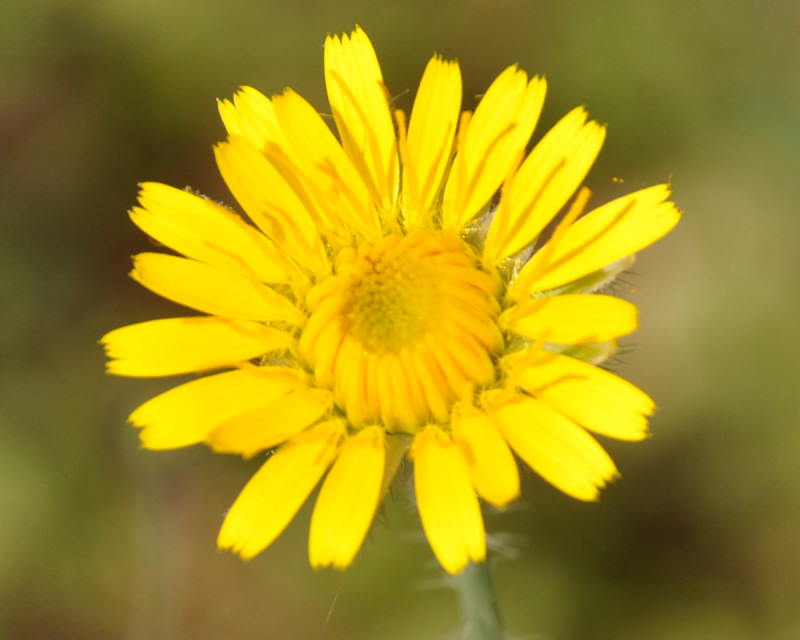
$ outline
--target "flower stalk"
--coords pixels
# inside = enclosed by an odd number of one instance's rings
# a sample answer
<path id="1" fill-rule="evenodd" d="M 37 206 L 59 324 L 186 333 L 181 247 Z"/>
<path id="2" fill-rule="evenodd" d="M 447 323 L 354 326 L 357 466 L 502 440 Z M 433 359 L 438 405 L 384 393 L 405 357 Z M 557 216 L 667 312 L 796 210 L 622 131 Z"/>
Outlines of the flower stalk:
<path id="1" fill-rule="evenodd" d="M 470 640 L 503 640 L 504 636 L 496 596 L 488 562 L 474 563 L 470 562 L 460 573 L 452 577 L 452 582 L 459 599 L 464 637 Z"/>

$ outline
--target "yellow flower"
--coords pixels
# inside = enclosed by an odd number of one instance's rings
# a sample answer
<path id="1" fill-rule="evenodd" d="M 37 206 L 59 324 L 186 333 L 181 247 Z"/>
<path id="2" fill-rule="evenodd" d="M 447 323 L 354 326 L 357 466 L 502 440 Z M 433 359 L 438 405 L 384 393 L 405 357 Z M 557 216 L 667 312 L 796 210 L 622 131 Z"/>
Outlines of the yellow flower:
<path id="1" fill-rule="evenodd" d="M 680 218 L 664 184 L 632 193 L 582 215 L 589 192 L 579 187 L 601 148 L 605 131 L 578 107 L 556 124 L 526 156 L 525 152 L 544 101 L 546 81 L 509 66 L 488 88 L 473 113 L 462 112 L 460 67 L 435 55 L 427 65 L 409 119 L 391 107 L 373 46 L 359 27 L 349 36 L 327 38 L 324 76 L 339 140 L 311 105 L 290 89 L 271 99 L 248 87 L 218 105 L 229 138 L 215 147 L 217 163 L 227 186 L 255 226 L 221 205 L 190 192 L 155 183 L 144 183 L 131 218 L 146 234 L 181 255 L 146 253 L 136 256 L 132 277 L 152 292 L 207 315 L 156 320 L 116 329 L 103 338 L 113 374 L 142 377 L 209 373 L 151 399 L 130 415 L 146 449 L 169 449 L 203 442 L 219 452 L 251 456 L 276 449 L 239 495 L 223 523 L 217 544 L 250 559 L 279 535 L 324 476 L 309 527 L 310 564 L 343 568 L 352 562 L 398 466 L 405 457 L 412 461 L 420 519 L 434 553 L 449 573 L 486 556 L 480 500 L 502 508 L 520 493 L 516 456 L 558 489 L 580 500 L 593 500 L 618 471 L 591 433 L 626 440 L 643 439 L 654 404 L 641 390 L 596 365 L 615 350 L 615 340 L 638 326 L 634 304 L 596 292 L 632 263 L 632 254 L 666 234 Z"/>

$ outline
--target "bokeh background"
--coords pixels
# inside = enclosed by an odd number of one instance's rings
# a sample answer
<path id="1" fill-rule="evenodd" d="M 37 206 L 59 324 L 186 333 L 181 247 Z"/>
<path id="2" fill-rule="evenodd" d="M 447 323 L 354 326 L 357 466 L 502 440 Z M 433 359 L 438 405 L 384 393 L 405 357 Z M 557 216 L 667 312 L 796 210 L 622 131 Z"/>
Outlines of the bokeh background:
<path id="1" fill-rule="evenodd" d="M 800 235 L 800 4 L 793 0 L 442 1 L 112 0 L 11 0 L 0 12 L 0 640 L 345 639 L 458 638 L 456 596 L 442 581 L 401 481 L 350 572 L 313 572 L 306 561 L 307 507 L 273 547 L 248 564 L 214 547 L 224 511 L 260 462 L 213 455 L 201 447 L 173 452 L 142 452 L 125 416 L 140 403 L 170 383 L 106 377 L 98 338 L 113 327 L 178 312 L 127 279 L 131 255 L 150 246 L 125 215 L 144 179 L 194 187 L 213 197 L 232 202 L 215 169 L 210 145 L 224 136 L 214 102 L 248 83 L 271 95 L 290 85 L 325 112 L 321 46 L 326 35 L 364 26 L 378 51 L 386 82 L 407 110 L 427 59 L 435 51 L 461 62 L 468 108 L 502 68 L 514 62 L 549 79 L 549 95 L 535 138 L 579 103 L 609 128 L 607 144 L 588 180 L 598 202 L 625 191 L 669 180 L 685 217 L 674 233 L 644 253 L 626 280 L 641 310 L 642 328 L 626 344 L 618 369 L 653 395 L 660 407 L 652 423 L 654 437 L 643 444 L 607 443 L 624 476 L 593 505 L 576 503 L 528 474 L 523 501 L 502 513 L 487 513 L 487 526 L 502 550 L 493 568 L 506 627 L 513 637 L 543 640 L 794 640 L 800 636 L 800 431 L 798 423 Z"/>

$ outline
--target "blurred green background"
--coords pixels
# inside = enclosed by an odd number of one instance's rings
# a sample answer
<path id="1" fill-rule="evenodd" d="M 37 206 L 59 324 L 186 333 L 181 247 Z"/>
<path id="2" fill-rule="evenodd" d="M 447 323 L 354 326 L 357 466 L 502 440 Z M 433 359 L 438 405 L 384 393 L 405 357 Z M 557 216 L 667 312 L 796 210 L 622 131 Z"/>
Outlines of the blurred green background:
<path id="1" fill-rule="evenodd" d="M 259 462 L 213 455 L 201 447 L 173 452 L 142 452 L 125 416 L 170 382 L 107 378 L 98 338 L 114 327 L 179 311 L 129 281 L 130 255 L 150 246 L 125 215 L 144 179 L 189 186 L 232 203 L 215 169 L 210 145 L 224 136 L 214 102 L 248 83 L 271 95 L 290 85 L 325 112 L 322 47 L 325 36 L 363 25 L 379 53 L 386 83 L 408 110 L 424 65 L 434 51 L 461 61 L 467 108 L 508 63 L 548 76 L 549 95 L 535 138 L 573 106 L 585 104 L 594 118 L 609 124 L 607 144 L 588 180 L 596 201 L 668 180 L 685 217 L 674 233 L 641 255 L 630 281 L 643 326 L 628 342 L 618 369 L 657 399 L 652 438 L 643 444 L 607 443 L 624 476 L 594 505 L 576 503 L 528 474 L 522 502 L 502 513 L 487 513 L 487 526 L 498 544 L 518 557 L 499 559 L 494 570 L 506 627 L 514 637 L 547 640 L 796 640 L 800 635 L 800 429 L 798 425 L 800 234 L 800 5 L 795 1 L 612 0 L 415 2 L 218 0 L 12 0 L 0 9 L 0 608 L 0 639 L 128 640 L 250 638 L 305 640 L 456 638 L 458 622 L 455 595 L 444 586 L 408 500 L 408 487 L 400 483 L 350 572 L 313 572 L 306 561 L 307 507 L 274 546 L 248 564 L 214 548 L 221 517 Z"/>

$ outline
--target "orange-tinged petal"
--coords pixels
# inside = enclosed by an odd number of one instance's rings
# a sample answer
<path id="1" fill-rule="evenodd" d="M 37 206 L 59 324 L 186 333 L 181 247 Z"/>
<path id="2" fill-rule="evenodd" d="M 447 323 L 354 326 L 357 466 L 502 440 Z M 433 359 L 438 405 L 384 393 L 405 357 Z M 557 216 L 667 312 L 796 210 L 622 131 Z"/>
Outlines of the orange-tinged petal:
<path id="1" fill-rule="evenodd" d="M 453 410 L 452 431 L 454 441 L 462 447 L 472 482 L 479 494 L 488 502 L 497 507 L 503 507 L 518 496 L 520 489 L 519 476 L 516 462 L 511 451 L 495 425 L 486 414 L 470 406 L 458 406 Z"/>
<path id="2" fill-rule="evenodd" d="M 547 133 L 525 160 L 512 180 L 508 193 L 499 206 L 488 233 L 483 255 L 489 262 L 497 262 L 516 253 L 532 242 L 561 209 L 583 180 L 600 151 L 605 135 L 605 129 L 594 122 L 586 122 L 586 112 L 579 107 L 568 114 Z"/>
<path id="3" fill-rule="evenodd" d="M 565 416 L 537 399 L 517 394 L 513 401 L 494 409 L 492 417 L 503 435 L 513 449 L 533 470 L 558 489 L 579 500 L 589 501 L 598 498 L 599 490 L 617 475 L 616 467 L 606 452 L 587 432 Z"/>
<path id="4" fill-rule="evenodd" d="M 611 296 L 592 294 L 574 294 L 551 296 L 527 300 L 511 308 L 500 317 L 501 327 L 532 339 L 543 339 L 547 342 L 561 344 L 576 344 L 608 341 L 628 334 L 636 330 L 638 325 L 638 311 L 635 305 L 622 299 Z"/>
<path id="5" fill-rule="evenodd" d="M 435 55 L 429 62 L 423 75 L 412 110 L 408 129 L 407 146 L 407 156 L 404 160 L 403 195 L 405 217 L 410 226 L 416 225 L 422 215 L 432 210 L 452 155 L 454 138 L 457 127 L 462 94 L 462 80 L 457 62 L 444 60 Z"/>
<path id="6" fill-rule="evenodd" d="M 215 157 L 221 174 L 231 192 L 249 216 L 267 236 L 296 260 L 316 273 L 327 273 L 327 257 L 318 231 L 306 205 L 266 156 L 247 139 L 232 135 L 227 142 L 218 144 L 215 148 Z"/>
<path id="7" fill-rule="evenodd" d="M 665 201 L 670 193 L 667 185 L 658 185 L 621 197 L 594 210 L 567 228 L 552 248 L 549 242 L 536 253 L 520 272 L 515 284 L 531 291 L 543 291 L 563 285 L 596 271 L 653 243 L 672 229 L 681 217 L 673 202 Z"/>
<path id="8" fill-rule="evenodd" d="M 316 568 L 328 566 L 344 569 L 351 563 L 360 547 L 372 521 L 378 504 L 384 473 L 386 458 L 384 430 L 380 427 L 372 426 L 363 429 L 342 444 L 338 457 L 323 484 L 312 515 L 309 538 L 309 556 L 312 567 Z"/>
<path id="9" fill-rule="evenodd" d="M 289 142 L 301 161 L 307 184 L 315 188 L 317 200 L 327 205 L 326 212 L 332 221 L 341 221 L 363 238 L 374 240 L 380 236 L 380 223 L 367 187 L 362 177 L 320 116 L 307 101 L 291 90 L 287 90 L 283 95 L 274 97 L 273 101 L 280 124 Z"/>
<path id="10" fill-rule="evenodd" d="M 188 446 L 202 441 L 220 424 L 264 401 L 271 396 L 279 396 L 302 384 L 301 374 L 283 367 L 252 367 L 199 378 L 173 388 L 149 400 L 133 412 L 129 419 L 134 426 L 144 427 L 140 434 L 143 447 L 151 449 L 168 449 Z"/>
<path id="11" fill-rule="evenodd" d="M 565 355 L 543 352 L 535 360 L 528 362 L 522 357 L 512 356 L 506 359 L 515 370 L 515 381 L 524 390 L 583 426 L 599 434 L 624 440 L 640 440 L 646 437 L 648 428 L 647 417 L 653 413 L 654 403 L 648 396 L 634 385 L 608 371 L 583 361 Z"/>
<path id="12" fill-rule="evenodd" d="M 377 57 L 371 43 L 363 31 L 358 26 L 351 36 L 330 36 L 326 39 L 324 61 L 326 86 L 333 115 L 346 153 L 373 195 L 373 200 L 387 212 L 391 212 L 396 189 L 397 158 L 396 141 L 387 95 Z"/>
<path id="13" fill-rule="evenodd" d="M 157 253 L 142 253 L 134 257 L 134 270 L 130 273 L 133 279 L 162 297 L 203 312 L 228 318 L 269 322 L 280 322 L 297 323 L 301 318 L 301 312 L 287 299 L 269 287 L 236 272 L 188 259 Z"/>
<path id="14" fill-rule="evenodd" d="M 546 83 L 542 78 L 535 77 L 529 81 L 525 73 L 512 66 L 505 70 L 491 85 L 481 100 L 465 132 L 460 133 L 461 141 L 445 188 L 443 204 L 443 223 L 446 230 L 459 230 L 475 216 L 489 201 L 513 168 L 520 160 L 540 114 L 546 90 Z"/>
<path id="15" fill-rule="evenodd" d="M 108 372 L 117 375 L 141 377 L 166 376 L 232 366 L 240 362 L 255 358 L 268 352 L 287 348 L 292 340 L 288 334 L 260 323 L 213 317 L 186 317 L 155 320 L 122 327 L 106 334 L 101 340 L 111 361 L 107 365 Z"/>
<path id="16" fill-rule="evenodd" d="M 340 420 L 332 420 L 312 427 L 302 432 L 280 448 L 259 470 L 243 489 L 226 516 L 217 540 L 219 548 L 232 550 L 246 559 L 253 557 L 274 541 L 290 522 L 335 458 L 340 441 L 345 431 L 345 423 Z"/>
<path id="17" fill-rule="evenodd" d="M 446 432 L 433 424 L 418 432 L 414 438 L 411 452 L 413 457 L 416 494 L 422 525 L 434 553 L 446 571 L 455 574 L 462 570 L 470 561 L 478 562 L 485 560 L 485 536 L 480 508 L 461 449 Z"/>

